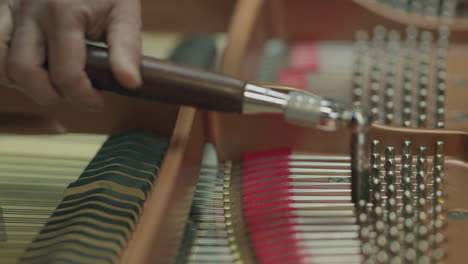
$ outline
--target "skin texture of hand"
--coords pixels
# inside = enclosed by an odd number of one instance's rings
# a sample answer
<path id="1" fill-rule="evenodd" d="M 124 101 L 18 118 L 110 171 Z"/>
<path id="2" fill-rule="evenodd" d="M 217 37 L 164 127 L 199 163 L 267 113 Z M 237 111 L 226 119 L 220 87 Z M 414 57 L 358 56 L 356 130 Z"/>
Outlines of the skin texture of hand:
<path id="1" fill-rule="evenodd" d="M 92 111 L 100 111 L 103 107 L 103 101 L 98 91 L 93 88 L 84 70 L 86 59 L 86 40 L 103 41 L 107 43 L 109 49 L 111 69 L 116 79 L 130 89 L 136 89 L 141 83 L 139 68 L 141 49 L 141 9 L 139 0 L 0 0 L 0 82 L 8 82 L 21 91 L 29 95 L 40 104 L 53 104 L 65 99 L 70 102 Z M 42 68 L 47 59 L 49 71 Z"/>

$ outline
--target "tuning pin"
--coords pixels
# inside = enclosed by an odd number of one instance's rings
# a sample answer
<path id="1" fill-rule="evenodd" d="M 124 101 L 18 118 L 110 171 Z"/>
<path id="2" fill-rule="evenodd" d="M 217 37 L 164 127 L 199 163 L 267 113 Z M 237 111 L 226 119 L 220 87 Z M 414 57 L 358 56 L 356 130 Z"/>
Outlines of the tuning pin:
<path id="1" fill-rule="evenodd" d="M 440 246 L 443 240 L 443 236 L 441 230 L 444 224 L 443 220 L 442 211 L 442 206 L 440 202 L 443 198 L 443 184 L 444 162 L 444 153 L 443 155 L 444 141 L 437 141 L 435 147 L 435 152 L 433 160 L 433 205 L 432 212 L 433 210 L 432 225 L 432 254 L 431 256 L 434 261 L 437 261 L 443 258 L 444 252 Z"/>
<path id="2" fill-rule="evenodd" d="M 377 263 L 382 264 L 387 263 L 389 259 L 388 253 L 384 250 L 382 250 L 378 252 L 376 257 Z M 384 239 L 386 238 L 382 238 L 382 241 L 386 240 Z"/>
<path id="3" fill-rule="evenodd" d="M 435 66 L 436 70 L 435 83 L 436 105 L 435 114 L 435 128 L 443 128 L 445 125 L 444 118 L 445 120 L 445 105 L 446 67 L 448 43 L 449 43 L 448 39 L 450 34 L 450 29 L 446 26 L 441 26 L 438 31 L 439 35 L 437 42 L 436 57 L 436 62 Z"/>
<path id="4" fill-rule="evenodd" d="M 364 225 L 367 224 L 367 220 L 366 221 L 365 219 L 367 219 L 367 215 L 366 213 L 367 205 L 366 201 L 362 200 L 360 200 L 358 204 L 358 213 L 359 217 L 358 218 L 358 222 L 360 225 Z M 365 218 L 363 218 L 364 220 L 361 220 L 361 215 L 366 216 Z"/>
<path id="5" fill-rule="evenodd" d="M 444 142 L 442 141 L 437 141 L 435 146 L 435 150 L 434 161 L 433 159 L 434 166 L 440 165 L 443 166 L 445 162 L 444 157 Z"/>
<path id="6" fill-rule="evenodd" d="M 364 30 L 357 30 L 355 34 L 355 40 L 358 42 L 363 42 L 368 41 L 369 35 L 368 37 L 368 33 Z"/>
<path id="7" fill-rule="evenodd" d="M 380 89 L 380 71 L 379 66 L 375 65 L 374 64 L 374 68 L 372 71 L 371 76 L 371 80 L 369 92 L 369 106 L 372 120 L 379 120 L 379 109 L 380 95 L 379 97 Z"/>
<path id="8" fill-rule="evenodd" d="M 443 189 L 442 191 L 443 185 L 443 166 L 441 165 L 435 165 L 433 169 L 433 191 L 434 207 L 436 208 L 437 204 L 438 206 L 438 201 L 443 198 Z"/>
<path id="9" fill-rule="evenodd" d="M 416 179 L 418 184 L 423 183 L 425 173 L 427 169 L 427 160 L 426 147 L 420 146 L 418 149 L 417 164 L 416 162 L 417 177 Z M 419 178 L 418 176 L 419 174 Z"/>
<path id="10" fill-rule="evenodd" d="M 389 81 L 386 86 L 385 94 L 384 113 L 384 120 L 385 124 L 389 125 L 393 123 L 394 117 L 394 104 L 393 100 L 394 95 L 394 91 L 393 87 L 394 77 L 389 77 Z"/>
<path id="11" fill-rule="evenodd" d="M 416 195 L 417 197 L 416 202 L 417 217 L 416 219 L 418 224 L 424 222 L 425 218 L 426 194 L 426 185 L 425 180 L 427 168 L 427 164 L 426 147 L 419 147 L 418 152 L 418 157 L 416 165 Z"/>
<path id="12" fill-rule="evenodd" d="M 364 258 L 364 262 L 370 261 L 374 251 L 372 242 L 371 241 L 371 228 L 370 221 L 371 214 L 370 216 L 367 201 L 361 200 L 358 205 L 358 223 L 360 227 L 360 231 L 359 232 L 362 245 L 361 246 L 361 252 Z"/>
<path id="13" fill-rule="evenodd" d="M 432 34 L 428 31 L 423 31 L 421 34 L 421 40 L 419 46 L 419 64 L 418 87 L 418 100 L 417 104 L 418 122 L 418 127 L 427 127 L 427 102 L 429 81 L 428 77 L 430 73 L 431 57 L 431 50 Z"/>
<path id="14" fill-rule="evenodd" d="M 394 147 L 387 147 L 385 153 L 385 164 L 386 176 L 385 176 L 387 183 L 394 184 L 395 182 L 395 175 L 394 171 L 396 166 L 395 157 L 395 151 Z"/>
<path id="15" fill-rule="evenodd" d="M 397 64 L 396 61 L 399 51 L 399 44 L 400 36 L 397 31 L 393 30 L 389 32 L 389 40 L 387 48 L 386 73 L 385 79 L 385 83 L 384 100 L 383 99 L 384 107 L 383 111 L 384 117 L 384 124 L 392 124 L 394 117 L 394 96 L 395 92 L 394 88 L 396 81 Z"/>
<path id="16" fill-rule="evenodd" d="M 418 29 L 417 27 L 413 25 L 410 25 L 406 27 L 406 32 L 405 30 L 407 38 L 409 38 L 416 39 L 418 35 L 419 31 L 418 33 Z"/>
<path id="17" fill-rule="evenodd" d="M 426 211 L 427 205 L 427 188 L 426 184 L 427 160 L 426 147 L 419 147 L 418 152 L 418 156 L 416 166 L 416 212 L 415 226 L 416 242 L 416 250 L 418 262 L 423 261 L 427 258 L 426 253 L 428 249 L 429 245 L 428 240 L 429 231 L 426 225 L 427 217 L 428 216 Z"/>
<path id="18" fill-rule="evenodd" d="M 374 38 L 379 38 L 384 39 L 387 32 L 387 31 L 385 27 L 381 25 L 376 25 L 374 28 L 373 32 L 374 36 Z"/>
<path id="19" fill-rule="evenodd" d="M 417 257 L 417 254 L 415 249 L 413 248 L 409 248 L 405 251 L 404 258 L 408 263 L 414 263 Z"/>
<path id="20" fill-rule="evenodd" d="M 411 120 L 404 118 L 407 120 L 403 120 L 402 126 L 405 127 L 411 127 L 412 125 L 412 124 Z M 410 108 L 407 108 L 403 109 L 404 113 L 411 113 L 411 109 Z M 407 115 L 410 116 L 410 114 Z"/>
<path id="21" fill-rule="evenodd" d="M 374 251 L 375 253 L 374 246 L 369 242 L 365 242 L 367 243 L 362 243 L 361 250 L 361 252 L 363 256 L 363 262 L 361 263 L 374 263 L 373 259 Z"/>
<path id="22" fill-rule="evenodd" d="M 403 241 L 404 239 L 403 243 L 405 246 L 405 251 L 409 251 L 408 250 L 413 248 L 416 240 L 416 238 L 413 232 L 414 232 L 414 221 L 412 217 L 412 213 L 407 215 L 409 215 L 409 216 L 405 218 L 403 223 L 404 227 L 403 230 L 404 232 Z"/>
<path id="23" fill-rule="evenodd" d="M 397 44 L 400 39 L 400 33 L 398 31 L 394 30 L 390 30 L 388 34 L 388 39 L 390 40 L 389 45 L 392 45 Z M 398 47 L 398 45 L 396 45 L 392 48 L 397 49 Z"/>
<path id="24" fill-rule="evenodd" d="M 370 161 L 371 165 L 380 166 L 380 142 L 377 140 L 373 140 L 371 143 L 371 159 Z"/>
<path id="25" fill-rule="evenodd" d="M 433 36 L 431 32 L 429 31 L 423 31 L 421 34 L 421 41 L 424 42 L 431 42 L 433 40 Z"/>
<path id="26" fill-rule="evenodd" d="M 387 218 L 386 216 L 387 232 L 389 241 L 388 248 L 389 253 L 393 256 L 397 256 L 400 250 L 399 237 L 399 230 L 397 226 L 398 217 L 397 213 L 396 190 L 396 179 L 395 170 L 396 166 L 395 157 L 395 149 L 392 147 L 387 147 L 386 150 L 385 171 L 386 193 L 387 198 L 386 200 Z"/>
<path id="27" fill-rule="evenodd" d="M 439 38 L 448 39 L 450 35 L 450 27 L 446 25 L 443 25 L 438 28 L 438 32 Z"/>
<path id="28" fill-rule="evenodd" d="M 445 84 L 446 78 L 446 73 L 445 69 L 439 69 L 436 76 L 437 82 L 437 88 L 436 86 L 437 91 L 437 95 L 445 95 L 446 88 Z"/>
<path id="29" fill-rule="evenodd" d="M 380 169 L 380 165 L 381 161 L 380 154 L 380 144 L 378 140 L 373 140 L 371 144 L 371 154 L 370 169 L 371 169 L 370 173 L 370 177 L 372 193 L 372 197 L 373 205 L 375 206 L 380 205 L 381 201 L 381 192 Z"/>
<path id="30" fill-rule="evenodd" d="M 426 253 L 428 252 L 429 246 L 429 242 L 426 240 L 420 240 L 417 244 L 416 250 L 417 254 L 417 263 L 424 264 L 430 264 L 430 259 L 427 255 Z"/>
<path id="31" fill-rule="evenodd" d="M 401 263 L 401 258 L 400 260 L 399 255 L 401 250 L 401 246 L 398 240 L 399 239 L 394 239 L 389 245 L 389 253 L 393 256 L 390 261 L 390 263 Z M 395 228 L 397 230 L 396 232 L 398 235 L 398 230 L 399 229 Z"/>
<path id="32" fill-rule="evenodd" d="M 371 150 L 372 154 L 379 154 L 380 152 L 380 141 L 378 140 L 373 140 L 371 144 Z"/>
<path id="33" fill-rule="evenodd" d="M 356 32 L 355 54 L 354 61 L 353 69 L 354 67 L 353 86 L 353 94 L 352 92 L 353 100 L 353 104 L 357 106 L 361 105 L 361 99 L 363 94 L 364 86 L 365 62 L 365 56 L 367 49 L 368 33 L 362 30 Z"/>
<path id="34" fill-rule="evenodd" d="M 427 115 L 423 113 L 421 113 L 420 113 L 418 117 L 418 127 L 422 127 L 422 128 L 426 127 L 427 123 Z M 422 110 L 420 111 L 422 112 Z"/>
<path id="35" fill-rule="evenodd" d="M 445 124 L 444 122 L 445 116 L 445 83 L 441 82 L 437 84 L 436 99 L 436 111 L 435 116 L 436 124 L 436 128 L 443 128 Z"/>
<path id="36" fill-rule="evenodd" d="M 424 4 L 422 0 L 413 0 L 411 1 L 410 12 L 417 14 L 423 14 L 424 10 Z"/>
<path id="37" fill-rule="evenodd" d="M 425 15 L 430 17 L 434 17 L 438 16 L 439 10 L 439 0 L 430 0 L 426 1 L 426 2 L 424 14 Z"/>
<path id="38" fill-rule="evenodd" d="M 403 207 L 402 209 L 403 217 L 405 217 L 404 228 L 405 232 L 411 232 L 413 227 L 412 221 L 413 213 L 413 201 L 411 185 L 412 167 L 412 144 L 410 140 L 406 140 L 403 145 L 403 153 L 401 159 L 401 185 L 403 193 L 402 192 Z M 405 220 L 411 221 L 409 222 Z"/>
<path id="39" fill-rule="evenodd" d="M 379 121 L 380 119 L 379 111 L 381 100 L 380 96 L 381 86 L 381 81 L 383 73 L 381 68 L 381 64 L 384 52 L 385 44 L 385 38 L 387 31 L 384 26 L 378 25 L 374 28 L 372 42 L 372 50 L 370 72 L 370 77 L 368 101 L 368 105 L 372 120 Z"/>
<path id="40" fill-rule="evenodd" d="M 405 80 L 403 85 L 402 104 L 402 117 L 401 115 L 402 125 L 405 127 L 409 127 L 411 126 L 411 122 L 412 116 L 411 118 L 412 110 L 412 87 L 411 80 Z"/>
<path id="41" fill-rule="evenodd" d="M 437 263 L 444 258 L 445 254 L 442 248 L 436 248 L 432 250 L 432 253 L 431 258 L 435 261 L 433 262 Z"/>
<path id="42" fill-rule="evenodd" d="M 440 17 L 441 16 L 443 20 L 449 20 L 449 21 L 454 17 L 456 9 L 456 0 L 444 0 L 442 4 Z"/>
<path id="43" fill-rule="evenodd" d="M 413 88 L 413 84 L 414 66 L 416 50 L 418 31 L 415 26 L 408 26 L 406 29 L 406 36 L 404 44 L 404 50 L 402 80 L 402 87 L 401 104 L 402 108 L 401 117 L 401 125 L 405 127 L 411 127 L 412 123 L 412 104 L 413 98 L 412 94 Z"/>
<path id="44" fill-rule="evenodd" d="M 398 256 L 396 256 L 392 258 L 391 257 L 390 264 L 400 264 L 404 263 L 402 258 Z"/>
<path id="45" fill-rule="evenodd" d="M 361 76 L 356 74 L 353 79 L 353 90 L 352 95 L 353 105 L 358 106 L 362 105 L 361 104 L 361 99 L 363 94 L 363 90 L 364 78 Z"/>
<path id="46" fill-rule="evenodd" d="M 380 204 L 373 204 L 373 211 L 372 211 L 374 219 L 374 230 L 379 232 L 383 232 L 385 228 L 385 225 L 383 221 L 382 222 L 382 217 L 384 213 L 384 211 Z"/>
<path id="47" fill-rule="evenodd" d="M 426 127 L 427 115 L 426 116 L 427 110 L 427 93 L 428 81 L 426 76 L 422 76 L 419 80 L 418 101 L 417 107 L 418 109 L 418 127 Z"/>
<path id="48" fill-rule="evenodd" d="M 443 41 L 443 43 L 439 43 L 440 41 L 440 39 L 438 39 L 436 51 L 436 54 L 435 54 L 438 59 L 446 59 L 448 55 L 447 47 L 444 47 L 446 41 Z M 445 69 L 445 67 L 440 67 L 443 69 Z M 444 80 L 445 78 L 441 79 Z"/>
<path id="49" fill-rule="evenodd" d="M 401 161 L 402 165 L 405 164 L 412 165 L 412 142 L 409 140 L 405 140 L 403 144 L 402 150 L 402 154 Z"/>
<path id="50" fill-rule="evenodd" d="M 409 0 L 396 0 L 394 4 L 395 4 L 395 7 L 404 11 L 407 11 L 408 9 Z"/>

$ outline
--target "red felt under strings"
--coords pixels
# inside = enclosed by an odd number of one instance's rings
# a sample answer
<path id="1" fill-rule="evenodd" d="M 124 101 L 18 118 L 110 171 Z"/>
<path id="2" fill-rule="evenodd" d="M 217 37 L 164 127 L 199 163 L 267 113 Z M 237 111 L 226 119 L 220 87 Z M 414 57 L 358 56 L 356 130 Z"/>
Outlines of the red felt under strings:
<path id="1" fill-rule="evenodd" d="M 299 238 L 297 229 L 298 223 L 298 218 L 295 208 L 291 206 L 293 202 L 291 198 L 292 193 L 290 166 L 289 164 L 290 160 L 291 150 L 286 148 L 268 151 L 247 153 L 242 156 L 242 192 L 244 212 L 248 230 L 257 258 L 260 263 L 276 264 L 289 263 L 305 263 L 306 258 L 310 257 L 301 245 L 301 239 Z"/>

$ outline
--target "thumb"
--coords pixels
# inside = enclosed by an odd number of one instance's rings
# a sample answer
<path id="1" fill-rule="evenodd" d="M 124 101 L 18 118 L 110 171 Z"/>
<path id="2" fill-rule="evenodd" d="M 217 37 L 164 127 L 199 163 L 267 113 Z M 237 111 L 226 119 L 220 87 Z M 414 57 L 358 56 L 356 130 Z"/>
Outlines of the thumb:
<path id="1" fill-rule="evenodd" d="M 6 72 L 6 63 L 8 54 L 9 46 L 13 31 L 13 15 L 12 5 L 10 1 L 0 1 L 0 83 L 6 82 L 8 78 Z"/>

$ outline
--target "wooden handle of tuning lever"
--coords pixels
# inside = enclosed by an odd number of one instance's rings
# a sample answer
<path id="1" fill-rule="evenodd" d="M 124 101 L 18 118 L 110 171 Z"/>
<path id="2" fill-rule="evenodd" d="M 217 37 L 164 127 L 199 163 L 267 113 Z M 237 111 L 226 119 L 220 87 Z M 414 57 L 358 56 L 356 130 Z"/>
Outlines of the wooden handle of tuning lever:
<path id="1" fill-rule="evenodd" d="M 139 88 L 135 90 L 129 90 L 123 87 L 113 76 L 110 69 L 107 49 L 93 45 L 88 45 L 86 70 L 95 88 L 128 96 L 153 100 L 168 103 L 191 106 L 207 110 L 226 112 L 241 113 L 242 109 L 242 104 L 245 82 L 234 78 L 196 68 L 170 62 L 147 57 L 143 57 L 141 65 L 141 72 L 143 80 L 143 85 Z"/>

